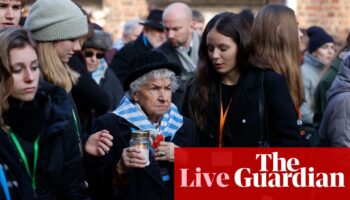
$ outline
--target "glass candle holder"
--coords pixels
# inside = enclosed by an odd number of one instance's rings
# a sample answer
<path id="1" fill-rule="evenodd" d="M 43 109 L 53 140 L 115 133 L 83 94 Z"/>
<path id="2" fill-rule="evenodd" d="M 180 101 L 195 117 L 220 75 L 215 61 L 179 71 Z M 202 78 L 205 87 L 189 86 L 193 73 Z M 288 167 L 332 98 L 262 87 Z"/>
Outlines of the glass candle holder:
<path id="1" fill-rule="evenodd" d="M 150 135 L 149 131 L 136 130 L 131 132 L 130 145 L 132 147 L 136 147 L 140 149 L 141 150 L 144 157 L 147 162 L 146 166 L 150 165 L 149 156 L 150 141 L 149 139 Z"/>

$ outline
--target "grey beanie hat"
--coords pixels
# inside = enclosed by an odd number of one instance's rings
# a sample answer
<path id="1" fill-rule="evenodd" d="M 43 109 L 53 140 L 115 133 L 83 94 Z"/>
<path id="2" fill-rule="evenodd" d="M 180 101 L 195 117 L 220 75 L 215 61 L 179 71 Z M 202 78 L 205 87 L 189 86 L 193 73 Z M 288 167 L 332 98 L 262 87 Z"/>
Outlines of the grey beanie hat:
<path id="1" fill-rule="evenodd" d="M 70 39 L 79 37 L 84 35 L 88 33 L 88 25 L 87 18 L 80 9 L 77 5 L 70 0 L 37 0 L 33 5 L 28 16 L 24 25 L 24 27 L 31 32 L 35 40 L 40 41 L 53 41 Z"/>
<path id="2" fill-rule="evenodd" d="M 112 48 L 113 46 L 113 41 L 112 37 L 109 33 L 99 30 L 94 30 L 94 32 L 93 37 L 84 42 L 83 48 L 93 48 L 98 49 L 104 51 L 106 51 Z"/>

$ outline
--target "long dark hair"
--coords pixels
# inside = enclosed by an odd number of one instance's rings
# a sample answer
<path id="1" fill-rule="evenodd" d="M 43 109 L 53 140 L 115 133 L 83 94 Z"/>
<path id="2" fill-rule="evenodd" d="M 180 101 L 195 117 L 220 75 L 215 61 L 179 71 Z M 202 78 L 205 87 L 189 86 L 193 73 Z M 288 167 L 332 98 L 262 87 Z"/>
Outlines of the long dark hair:
<path id="1" fill-rule="evenodd" d="M 220 76 L 214 68 L 208 55 L 207 41 L 207 36 L 210 31 L 214 29 L 221 34 L 231 38 L 237 45 L 237 57 L 231 59 L 236 59 L 236 68 L 241 72 L 251 67 L 266 68 L 264 61 L 255 55 L 255 47 L 252 41 L 252 34 L 249 25 L 243 17 L 237 14 L 227 12 L 223 12 L 213 17 L 208 23 L 204 30 L 201 40 L 199 51 L 199 65 L 190 91 L 189 102 L 189 113 L 191 117 L 196 123 L 201 130 L 204 130 L 206 125 L 206 120 L 203 111 L 207 106 L 209 101 L 208 96 L 212 95 L 216 90 L 216 86 L 220 81 Z"/>

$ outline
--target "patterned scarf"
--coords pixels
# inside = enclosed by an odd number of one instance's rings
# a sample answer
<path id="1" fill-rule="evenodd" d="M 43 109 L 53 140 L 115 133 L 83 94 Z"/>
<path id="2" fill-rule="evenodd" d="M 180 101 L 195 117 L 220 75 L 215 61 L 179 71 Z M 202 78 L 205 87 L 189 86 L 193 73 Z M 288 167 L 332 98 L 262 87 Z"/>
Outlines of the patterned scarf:
<path id="1" fill-rule="evenodd" d="M 165 138 L 170 136 L 172 140 L 178 130 L 182 127 L 183 123 L 183 117 L 178 111 L 177 107 L 172 103 L 169 111 L 163 115 L 162 119 L 160 124 L 159 131 L 157 129 L 148 119 L 146 115 L 142 110 L 138 104 L 133 104 L 128 96 L 124 96 L 117 108 L 113 113 L 123 118 L 140 129 L 145 131 L 147 130 L 155 132 L 155 134 L 160 131 Z"/>
<path id="2" fill-rule="evenodd" d="M 103 58 L 99 60 L 100 62 L 99 66 L 97 67 L 95 71 L 93 71 L 91 75 L 92 75 L 92 77 L 98 85 L 99 84 L 100 84 L 101 79 L 104 78 L 106 70 L 107 70 L 108 66 L 108 65 L 104 58 Z"/>

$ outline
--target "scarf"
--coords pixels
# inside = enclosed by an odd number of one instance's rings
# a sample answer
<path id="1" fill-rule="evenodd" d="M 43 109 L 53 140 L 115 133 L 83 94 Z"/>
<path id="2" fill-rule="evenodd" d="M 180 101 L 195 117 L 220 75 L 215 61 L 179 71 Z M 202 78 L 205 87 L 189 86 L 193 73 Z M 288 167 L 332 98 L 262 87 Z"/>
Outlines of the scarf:
<path id="1" fill-rule="evenodd" d="M 95 71 L 92 72 L 92 77 L 98 85 L 100 84 L 101 80 L 102 79 L 104 78 L 106 70 L 107 70 L 108 65 L 104 58 L 99 59 L 100 63 L 98 67 L 97 67 Z"/>
<path id="2" fill-rule="evenodd" d="M 181 63 L 186 71 L 187 72 L 192 72 L 196 71 L 198 62 L 198 56 L 199 46 L 200 42 L 199 37 L 196 33 L 192 33 L 192 39 L 190 47 L 190 49 L 188 49 L 184 47 L 179 47 L 176 49 L 177 55 L 178 55 L 181 62 Z M 188 53 L 190 50 L 190 56 Z"/>
<path id="3" fill-rule="evenodd" d="M 171 141 L 174 137 L 176 132 L 182 127 L 183 123 L 183 117 L 178 111 L 177 107 L 172 103 L 169 111 L 165 113 L 162 117 L 158 132 L 157 129 L 148 119 L 146 115 L 138 104 L 133 104 L 128 96 L 124 96 L 118 106 L 116 110 L 113 111 L 114 114 L 123 118 L 138 128 L 145 131 L 150 131 L 154 133 L 161 132 L 165 138 L 167 137 L 171 137 Z"/>

